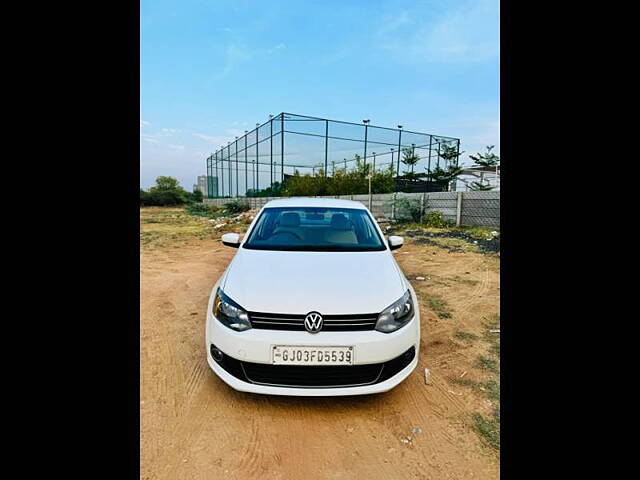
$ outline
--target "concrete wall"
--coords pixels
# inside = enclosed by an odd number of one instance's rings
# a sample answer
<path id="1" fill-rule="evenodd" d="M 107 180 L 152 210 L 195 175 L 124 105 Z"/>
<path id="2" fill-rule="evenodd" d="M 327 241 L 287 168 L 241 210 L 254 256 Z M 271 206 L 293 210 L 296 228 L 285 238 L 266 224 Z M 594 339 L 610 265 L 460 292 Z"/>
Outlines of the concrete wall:
<path id="1" fill-rule="evenodd" d="M 471 226 L 490 226 L 500 228 L 500 192 L 486 191 L 478 191 L 476 192 L 455 192 L 376 194 L 372 195 L 372 205 L 371 210 L 376 219 L 383 220 L 389 220 L 401 216 L 399 205 L 393 199 L 407 198 L 422 206 L 425 214 L 435 210 L 442 213 L 444 219 L 455 222 L 459 219 L 460 225 Z M 269 201 L 284 197 L 270 197 L 250 198 L 240 197 L 238 198 L 204 199 L 205 204 L 221 206 L 231 201 L 237 200 L 248 204 L 253 208 L 260 208 Z M 323 196 L 318 198 L 335 198 L 358 201 L 369 207 L 369 195 L 358 195 Z"/>

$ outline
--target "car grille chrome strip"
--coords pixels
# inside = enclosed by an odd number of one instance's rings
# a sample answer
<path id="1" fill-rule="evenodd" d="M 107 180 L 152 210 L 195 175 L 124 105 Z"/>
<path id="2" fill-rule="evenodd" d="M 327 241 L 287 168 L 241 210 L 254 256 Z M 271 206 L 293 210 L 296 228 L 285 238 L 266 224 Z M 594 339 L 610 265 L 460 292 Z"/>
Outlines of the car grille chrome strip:
<path id="1" fill-rule="evenodd" d="M 258 312 L 248 312 L 250 320 L 254 328 L 261 329 L 279 330 L 300 331 L 305 331 L 304 321 L 306 314 L 297 315 L 293 314 L 265 313 Z M 373 330 L 377 321 L 378 314 L 371 314 L 366 314 L 324 315 L 322 315 L 324 323 L 322 331 L 362 331 Z"/>
<path id="2" fill-rule="evenodd" d="M 266 321 L 251 319 L 251 322 L 254 323 L 264 324 L 271 325 L 298 325 L 302 326 L 302 323 L 296 322 L 291 322 L 271 321 Z"/>

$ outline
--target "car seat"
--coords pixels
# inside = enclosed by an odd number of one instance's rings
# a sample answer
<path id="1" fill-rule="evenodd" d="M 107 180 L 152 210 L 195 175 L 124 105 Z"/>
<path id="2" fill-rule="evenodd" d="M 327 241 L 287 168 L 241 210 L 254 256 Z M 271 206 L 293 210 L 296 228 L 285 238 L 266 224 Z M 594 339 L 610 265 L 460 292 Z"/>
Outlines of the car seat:
<path id="1" fill-rule="evenodd" d="M 300 215 L 296 212 L 286 212 L 282 214 L 277 222 L 276 227 L 274 231 L 274 235 L 279 233 L 286 232 L 291 232 L 295 234 L 300 237 L 302 237 L 300 226 Z"/>
<path id="2" fill-rule="evenodd" d="M 330 243 L 357 244 L 358 242 L 357 237 L 353 229 L 353 225 L 351 221 L 341 213 L 333 215 L 330 222 L 331 226 L 327 231 L 325 236 L 325 240 Z"/>

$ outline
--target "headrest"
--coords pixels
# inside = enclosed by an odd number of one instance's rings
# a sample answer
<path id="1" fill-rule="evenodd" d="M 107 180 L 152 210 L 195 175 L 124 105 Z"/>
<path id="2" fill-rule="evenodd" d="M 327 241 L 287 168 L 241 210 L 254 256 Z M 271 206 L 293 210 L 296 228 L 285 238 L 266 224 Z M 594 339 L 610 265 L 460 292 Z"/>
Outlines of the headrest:
<path id="1" fill-rule="evenodd" d="M 350 228 L 349 220 L 342 214 L 334 214 L 331 219 L 331 228 L 338 230 L 349 230 Z"/>
<path id="2" fill-rule="evenodd" d="M 300 225 L 300 217 L 298 213 L 294 212 L 288 212 L 282 214 L 279 222 L 279 226 L 284 227 L 296 227 Z"/>

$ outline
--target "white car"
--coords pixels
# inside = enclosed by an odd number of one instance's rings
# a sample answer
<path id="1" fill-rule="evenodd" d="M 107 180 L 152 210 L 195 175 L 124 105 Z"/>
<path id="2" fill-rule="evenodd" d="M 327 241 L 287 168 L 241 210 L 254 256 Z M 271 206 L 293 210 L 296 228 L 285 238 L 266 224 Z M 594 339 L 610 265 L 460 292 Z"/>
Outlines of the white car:
<path id="1" fill-rule="evenodd" d="M 312 198 L 291 198 L 267 203 L 253 221 L 242 239 L 239 234 L 229 233 L 222 236 L 222 244 L 239 249 L 227 269 L 212 289 L 207 309 L 206 346 L 208 364 L 222 380 L 236 390 L 272 395 L 325 396 L 371 394 L 390 390 L 404 380 L 417 366 L 420 338 L 420 315 L 414 290 L 401 271 L 391 252 L 404 244 L 402 237 L 390 236 L 388 241 L 370 212 L 360 202 Z"/>

